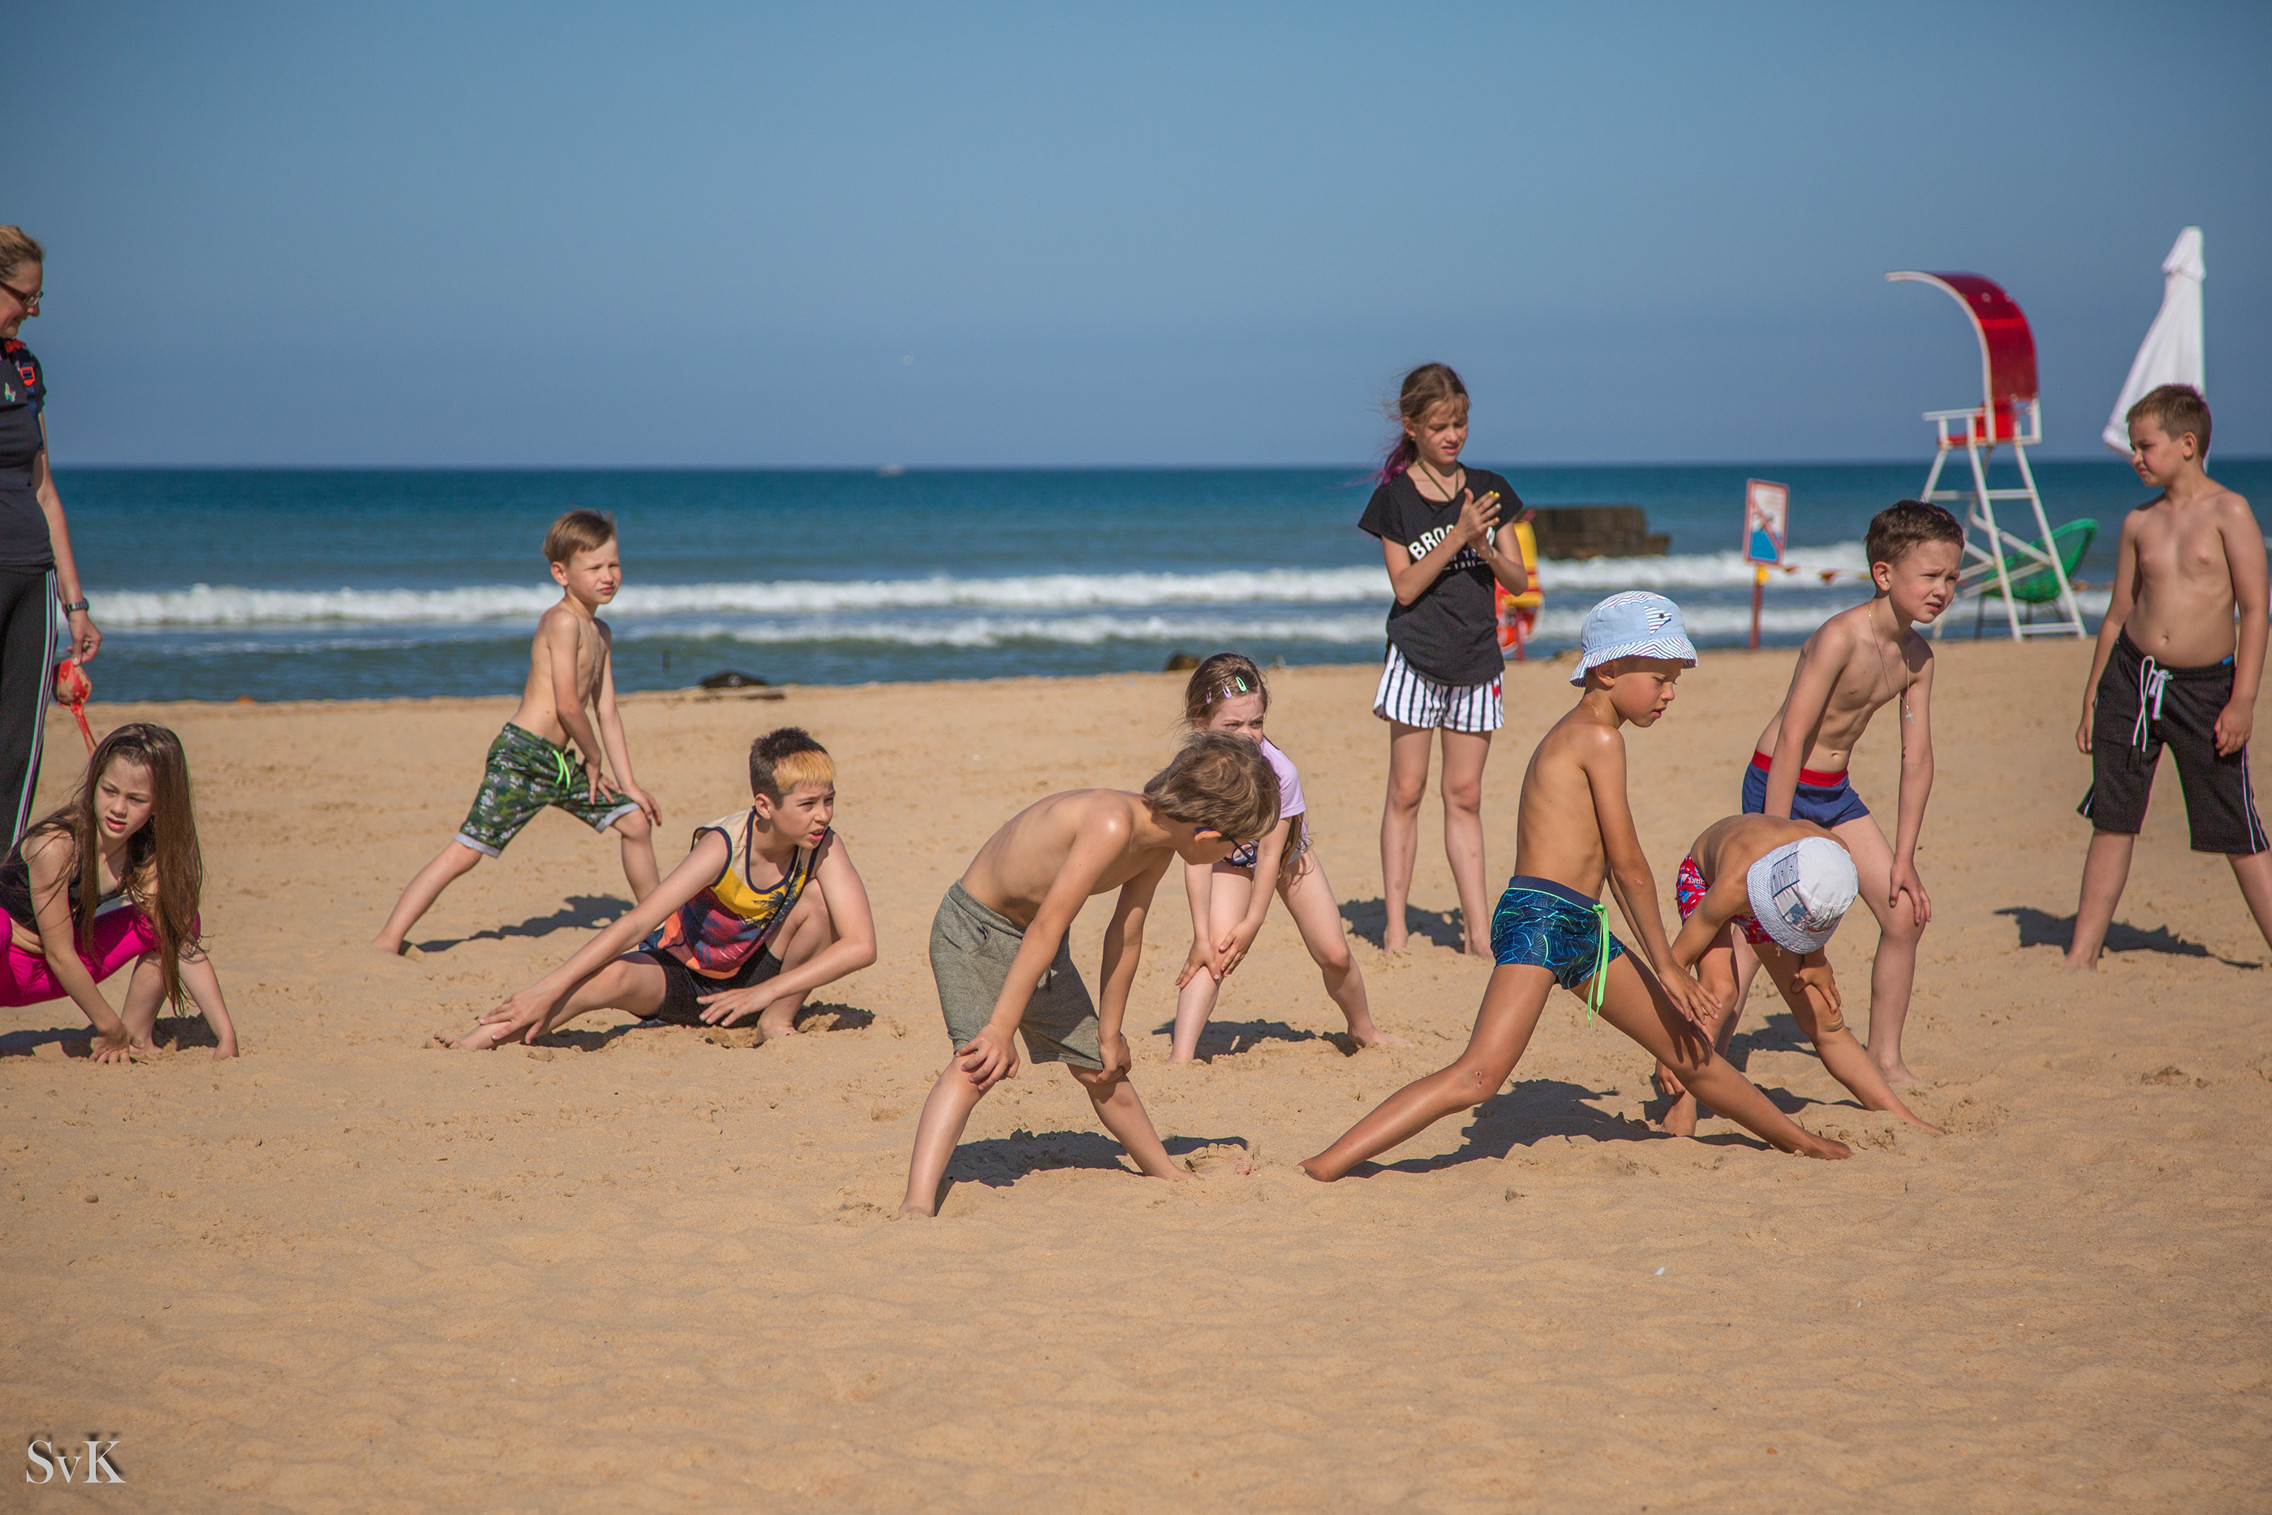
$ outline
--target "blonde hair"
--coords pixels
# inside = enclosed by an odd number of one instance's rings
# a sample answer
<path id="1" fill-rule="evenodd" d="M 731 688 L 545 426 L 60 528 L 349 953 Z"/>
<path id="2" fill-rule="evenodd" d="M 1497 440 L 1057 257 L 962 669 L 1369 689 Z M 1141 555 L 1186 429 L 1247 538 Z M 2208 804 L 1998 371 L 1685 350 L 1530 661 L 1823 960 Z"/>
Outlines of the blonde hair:
<path id="1" fill-rule="evenodd" d="M 751 792 L 780 803 L 786 793 L 801 784 L 834 782 L 835 772 L 830 754 L 801 727 L 787 726 L 770 731 L 754 741 L 750 750 L 749 767 Z"/>
<path id="2" fill-rule="evenodd" d="M 559 517 L 547 531 L 544 542 L 544 552 L 548 563 L 569 564 L 578 552 L 594 550 L 615 539 L 617 534 L 612 515 L 585 509 L 572 509 Z"/>
<path id="3" fill-rule="evenodd" d="M 0 225 L 0 279 L 5 279 L 13 275 L 18 268 L 28 263 L 44 263 L 46 256 L 44 246 L 15 225 Z"/>

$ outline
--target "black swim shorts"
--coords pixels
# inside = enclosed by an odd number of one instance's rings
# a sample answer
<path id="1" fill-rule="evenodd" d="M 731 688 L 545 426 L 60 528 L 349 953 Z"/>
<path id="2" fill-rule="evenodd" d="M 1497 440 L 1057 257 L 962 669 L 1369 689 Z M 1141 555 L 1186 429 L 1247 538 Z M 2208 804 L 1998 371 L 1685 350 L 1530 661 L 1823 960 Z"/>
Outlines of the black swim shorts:
<path id="1" fill-rule="evenodd" d="M 666 978 L 665 995 L 662 1005 L 650 1014 L 649 1019 L 685 1026 L 701 1026 L 701 1014 L 709 1008 L 700 1002 L 700 997 L 763 983 L 778 975 L 784 966 L 768 947 L 757 952 L 735 973 L 722 979 L 698 974 L 667 952 L 647 951 L 642 954 L 662 968 Z"/>
<path id="2" fill-rule="evenodd" d="M 2187 810 L 2193 851 L 2253 856 L 2272 847 L 2253 801 L 2246 747 L 2228 756 L 2216 753 L 2214 723 L 2232 696 L 2235 675 L 2233 661 L 2193 668 L 2164 668 L 2142 652 L 2124 631 L 2119 636 L 2098 686 L 2092 729 L 2093 788 L 2077 809 L 2098 831 L 2135 835 L 2142 827 L 2158 758 L 2165 744 L 2173 755 Z"/>

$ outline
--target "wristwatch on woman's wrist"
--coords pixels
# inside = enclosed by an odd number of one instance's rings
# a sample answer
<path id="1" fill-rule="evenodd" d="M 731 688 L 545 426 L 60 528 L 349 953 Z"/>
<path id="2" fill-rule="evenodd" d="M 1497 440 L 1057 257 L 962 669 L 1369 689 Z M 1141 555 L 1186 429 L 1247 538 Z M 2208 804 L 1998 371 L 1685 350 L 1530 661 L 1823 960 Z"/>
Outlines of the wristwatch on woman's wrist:
<path id="1" fill-rule="evenodd" d="M 65 614 L 72 614 L 86 612 L 89 608 L 89 602 L 83 598 L 77 601 L 65 603 L 60 607 Z"/>

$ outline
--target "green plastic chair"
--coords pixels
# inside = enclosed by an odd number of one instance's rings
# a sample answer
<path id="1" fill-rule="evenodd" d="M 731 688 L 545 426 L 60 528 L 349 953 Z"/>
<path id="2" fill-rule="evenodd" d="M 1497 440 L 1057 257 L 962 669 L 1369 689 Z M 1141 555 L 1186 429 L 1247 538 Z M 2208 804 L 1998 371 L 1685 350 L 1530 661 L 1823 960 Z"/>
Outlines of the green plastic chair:
<path id="1" fill-rule="evenodd" d="M 2068 522 L 2054 529 L 2050 538 L 2058 554 L 2061 570 L 2071 585 L 2076 570 L 2095 538 L 2097 527 L 2095 520 L 2085 518 Z M 2059 597 L 2059 580 L 2046 565 L 2037 564 L 2023 572 L 2011 571 L 2011 597 L 2015 604 L 2027 606 L 2032 621 L 2034 607 L 2054 603 Z M 1975 634 L 1977 640 L 1981 636 L 1985 607 L 1989 598 L 2003 598 L 2003 587 L 1990 575 L 1982 581 L 1977 596 Z M 2042 543 L 2033 541 L 2027 545 L 2041 551 Z"/>

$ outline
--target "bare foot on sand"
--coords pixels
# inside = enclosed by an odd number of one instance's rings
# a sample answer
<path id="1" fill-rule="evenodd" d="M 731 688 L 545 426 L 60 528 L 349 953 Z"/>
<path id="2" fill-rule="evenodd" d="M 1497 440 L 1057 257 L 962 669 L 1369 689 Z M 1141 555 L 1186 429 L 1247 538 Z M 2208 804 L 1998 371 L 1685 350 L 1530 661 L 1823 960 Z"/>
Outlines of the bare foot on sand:
<path id="1" fill-rule="evenodd" d="M 1825 1160 L 1844 1160 L 1852 1157 L 1852 1151 L 1846 1144 L 1801 1131 L 1808 1140 L 1796 1150 L 1798 1155 Z"/>
<path id="2" fill-rule="evenodd" d="M 442 1033 L 435 1033 L 432 1045 L 451 1050 L 493 1050 L 507 1038 L 505 1025 L 499 1024 L 477 1023 L 475 1027 L 463 1035 L 454 1039 Z"/>
<path id="3" fill-rule="evenodd" d="M 1897 1058 L 1889 1065 L 1880 1061 L 1879 1068 L 1889 1084 L 1913 1084 L 1922 1082 L 1921 1078 L 1908 1068 L 1905 1063 Z"/>

